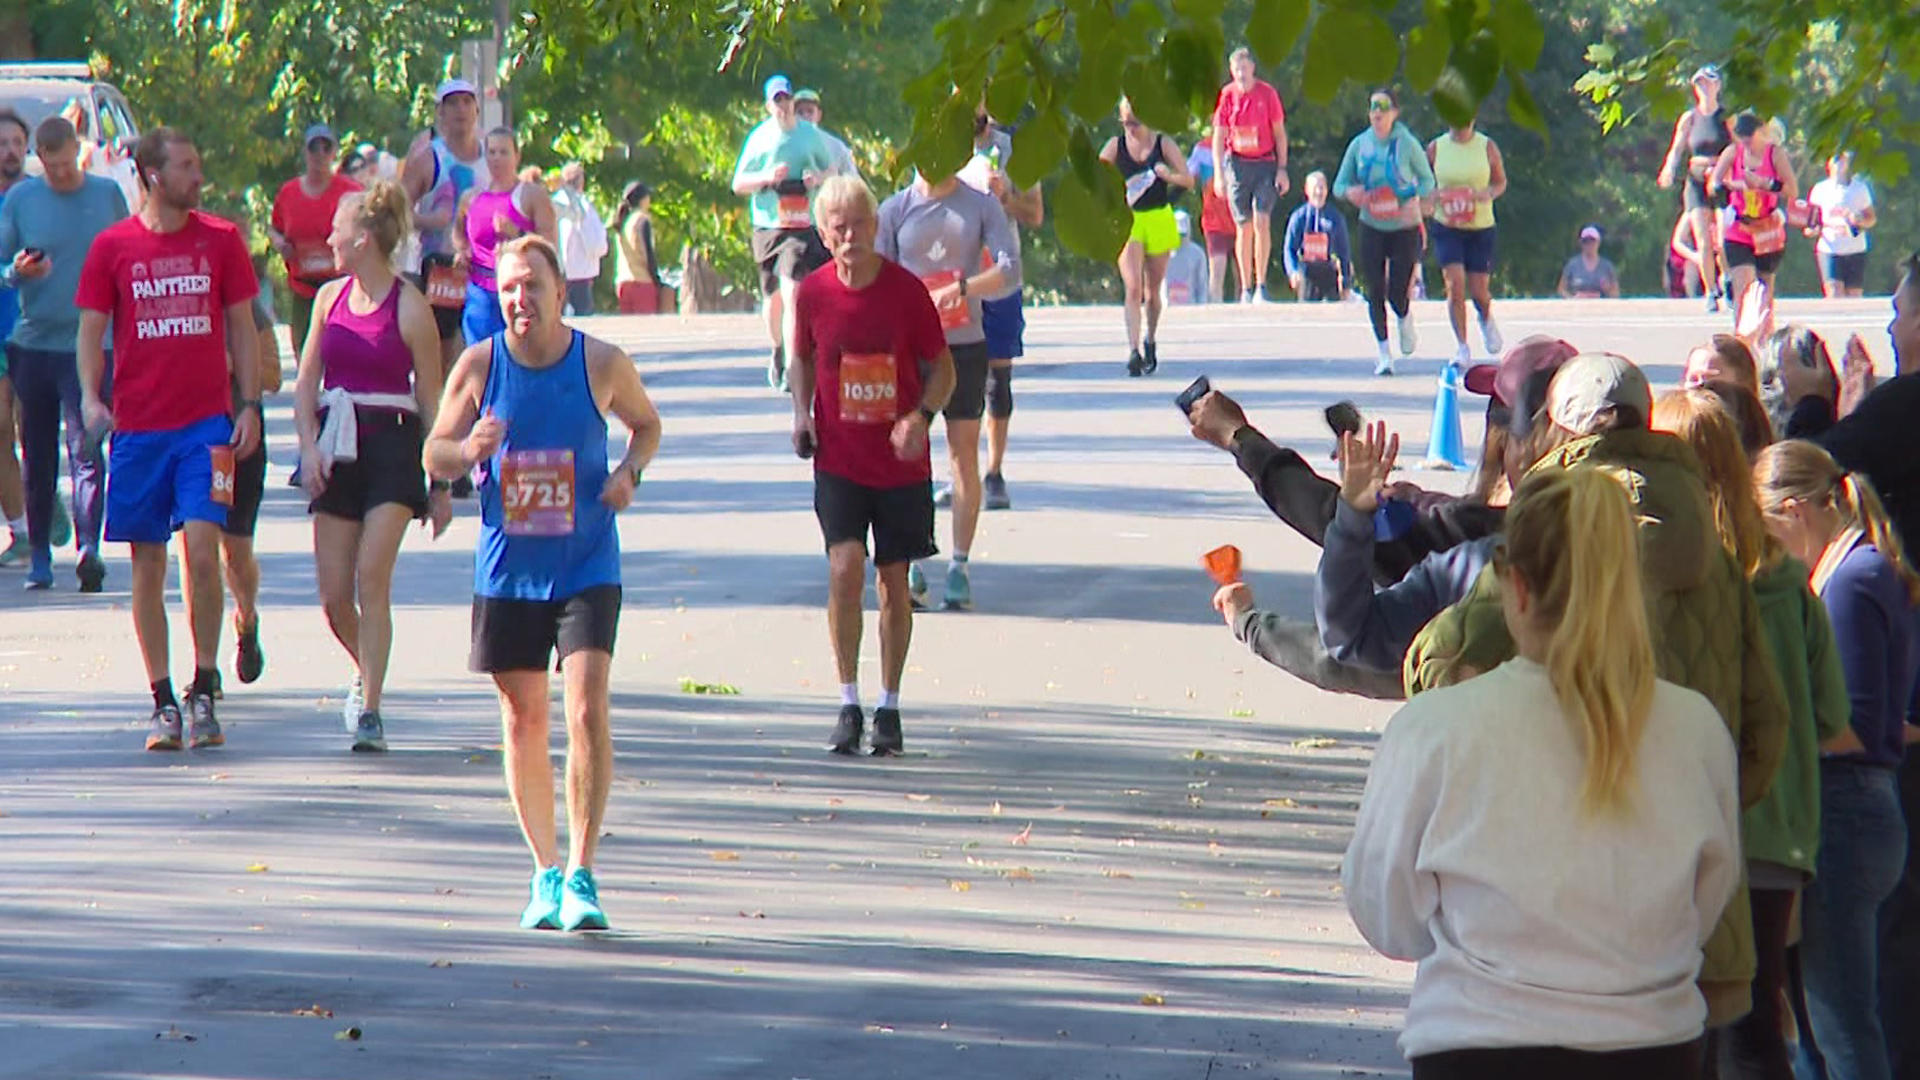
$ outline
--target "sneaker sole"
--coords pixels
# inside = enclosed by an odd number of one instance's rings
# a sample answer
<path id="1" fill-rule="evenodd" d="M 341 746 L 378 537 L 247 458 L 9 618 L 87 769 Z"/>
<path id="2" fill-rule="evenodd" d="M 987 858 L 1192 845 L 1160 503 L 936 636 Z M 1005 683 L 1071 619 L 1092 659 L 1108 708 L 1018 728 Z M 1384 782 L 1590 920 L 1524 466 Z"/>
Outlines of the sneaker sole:
<path id="1" fill-rule="evenodd" d="M 356 741 L 352 744 L 351 751 L 357 753 L 371 753 L 384 752 L 388 749 L 384 739 L 379 741 Z"/>
<path id="2" fill-rule="evenodd" d="M 869 756 L 878 758 L 903 756 L 903 746 L 876 746 L 871 749 Z"/>
<path id="3" fill-rule="evenodd" d="M 144 748 L 148 751 L 178 751 L 182 749 L 182 743 L 180 739 L 176 738 L 154 739 L 149 737 Z"/>
<path id="4" fill-rule="evenodd" d="M 973 610 L 973 602 L 969 600 L 964 602 L 948 600 L 943 602 L 942 607 L 942 611 L 955 612 L 967 612 Z"/>
<path id="5" fill-rule="evenodd" d="M 569 933 L 606 931 L 610 929 L 609 923 L 604 916 L 584 918 L 572 925 L 564 925 L 560 928 Z"/>
<path id="6" fill-rule="evenodd" d="M 195 750 L 213 748 L 223 746 L 225 742 L 223 734 L 206 738 L 196 738 L 191 741 L 190 748 Z"/>

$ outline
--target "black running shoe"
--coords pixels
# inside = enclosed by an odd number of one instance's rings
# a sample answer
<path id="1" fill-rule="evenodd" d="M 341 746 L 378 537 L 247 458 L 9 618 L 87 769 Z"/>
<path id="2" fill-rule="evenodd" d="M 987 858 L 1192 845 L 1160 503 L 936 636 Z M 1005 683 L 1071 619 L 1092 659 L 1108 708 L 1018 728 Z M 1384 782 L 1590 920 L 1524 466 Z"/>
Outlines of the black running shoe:
<path id="1" fill-rule="evenodd" d="M 237 676 L 243 684 L 250 684 L 258 680 L 264 672 L 265 658 L 259 639 L 259 621 L 257 615 L 250 627 L 236 626 L 237 646 L 235 668 Z"/>
<path id="2" fill-rule="evenodd" d="M 1126 370 L 1129 377 L 1139 377 L 1145 373 L 1145 361 L 1141 352 L 1136 349 L 1130 355 L 1126 365 Z"/>
<path id="3" fill-rule="evenodd" d="M 79 592 L 87 594 L 96 594 L 102 592 L 106 573 L 105 564 L 97 554 L 89 550 L 84 552 L 76 568 L 76 574 L 79 584 Z"/>
<path id="4" fill-rule="evenodd" d="M 833 753 L 845 755 L 853 755 L 858 753 L 864 727 L 864 715 L 858 704 L 847 704 L 842 706 L 828 749 Z"/>
<path id="5" fill-rule="evenodd" d="M 1155 374 L 1158 365 L 1156 343 L 1149 341 L 1144 344 L 1143 365 L 1143 372 L 1147 375 Z"/>
<path id="6" fill-rule="evenodd" d="M 871 755 L 877 757 L 901 755 L 903 749 L 903 736 L 900 711 L 894 708 L 877 708 L 874 717 L 874 729 L 871 741 Z"/>

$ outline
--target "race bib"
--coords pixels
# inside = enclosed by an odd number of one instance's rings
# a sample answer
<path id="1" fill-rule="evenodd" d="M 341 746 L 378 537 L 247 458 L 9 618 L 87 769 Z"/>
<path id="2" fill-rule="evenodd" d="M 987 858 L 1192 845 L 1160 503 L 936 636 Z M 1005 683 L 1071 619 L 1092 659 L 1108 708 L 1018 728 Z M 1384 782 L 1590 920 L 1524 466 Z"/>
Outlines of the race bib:
<path id="1" fill-rule="evenodd" d="M 811 227 L 812 223 L 809 200 L 805 193 L 782 194 L 777 197 L 777 217 L 778 227 L 785 229 L 795 229 Z"/>
<path id="2" fill-rule="evenodd" d="M 1231 128 L 1231 147 L 1234 154 L 1244 157 L 1252 157 L 1258 155 L 1261 147 L 1260 130 L 1257 126 L 1247 125 L 1239 125 Z"/>
<path id="3" fill-rule="evenodd" d="M 1770 255 L 1783 251 L 1786 241 L 1786 227 L 1784 219 L 1777 214 L 1746 224 L 1752 239 L 1753 249 L 1756 255 Z"/>
<path id="4" fill-rule="evenodd" d="M 325 280 L 337 275 L 337 266 L 334 251 L 323 241 L 299 241 L 294 244 L 294 264 L 300 277 L 311 280 Z"/>
<path id="5" fill-rule="evenodd" d="M 525 450 L 502 454 L 500 478 L 503 513 L 503 531 L 509 535 L 526 536 L 559 536 L 571 534 L 574 529 L 576 493 L 573 450 Z"/>
<path id="6" fill-rule="evenodd" d="M 1439 199 L 1440 216 L 1443 222 L 1449 226 L 1460 227 L 1471 225 L 1477 216 L 1478 202 L 1471 194 L 1463 189 L 1454 189 L 1440 194 Z"/>
<path id="7" fill-rule="evenodd" d="M 450 265 L 438 264 L 429 267 L 426 273 L 426 294 L 431 305 L 440 308 L 462 308 L 465 304 L 468 276 L 464 270 L 459 270 Z"/>
<path id="8" fill-rule="evenodd" d="M 1176 304 L 1190 304 L 1192 300 L 1192 293 L 1191 286 L 1185 282 L 1169 282 L 1167 286 L 1169 302 Z"/>
<path id="9" fill-rule="evenodd" d="M 843 422 L 862 425 L 891 424 L 899 417 L 896 359 L 891 353 L 842 353 L 839 364 L 840 416 Z"/>
<path id="10" fill-rule="evenodd" d="M 1398 196 L 1391 188 L 1382 187 L 1371 190 L 1366 196 L 1366 209 L 1373 217 L 1383 219 L 1397 218 L 1401 211 L 1401 202 Z"/>
<path id="11" fill-rule="evenodd" d="M 951 308 L 937 308 L 943 329 L 950 330 L 965 326 L 970 322 L 971 315 L 970 306 L 963 298 L 961 303 Z M 957 270 L 947 270 L 923 277 L 922 281 L 928 290 L 930 296 L 938 290 L 959 281 L 962 274 Z"/>
<path id="12" fill-rule="evenodd" d="M 1304 261 L 1316 263 L 1329 261 L 1330 234 L 1315 232 L 1309 232 L 1302 235 L 1302 257 Z"/>
<path id="13" fill-rule="evenodd" d="M 236 464 L 233 446 L 224 444 L 208 445 L 211 468 L 210 499 L 218 505 L 231 508 L 234 503 L 236 478 Z"/>
<path id="14" fill-rule="evenodd" d="M 1151 168 L 1134 174 L 1126 178 L 1125 183 L 1126 195 L 1129 205 L 1136 204 L 1157 179 Z"/>

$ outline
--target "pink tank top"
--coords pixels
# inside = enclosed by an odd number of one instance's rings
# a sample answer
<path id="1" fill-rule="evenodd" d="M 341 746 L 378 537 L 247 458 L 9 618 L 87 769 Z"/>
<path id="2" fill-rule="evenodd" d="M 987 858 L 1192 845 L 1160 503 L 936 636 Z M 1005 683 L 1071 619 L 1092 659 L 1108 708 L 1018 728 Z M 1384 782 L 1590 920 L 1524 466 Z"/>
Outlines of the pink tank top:
<path id="1" fill-rule="evenodd" d="M 1735 212 L 1735 218 L 1726 231 L 1727 238 L 1752 246 L 1754 240 L 1750 224 L 1771 220 L 1779 208 L 1780 196 L 1774 191 L 1730 190 L 1728 194 L 1730 204 Z M 1775 163 L 1777 148 L 1770 146 L 1763 161 L 1750 170 L 1747 165 L 1747 154 L 1743 149 L 1735 155 L 1729 173 L 1729 178 L 1744 181 L 1761 180 L 1777 183 L 1779 176 Z"/>
<path id="2" fill-rule="evenodd" d="M 535 232 L 532 220 L 515 205 L 514 196 L 518 189 L 517 183 L 514 188 L 504 192 L 482 190 L 476 193 L 469 204 L 466 226 L 470 250 L 470 281 L 490 291 L 495 291 L 496 248 L 503 238 L 495 227 L 495 216 L 504 217 L 522 234 Z"/>
<path id="3" fill-rule="evenodd" d="M 348 303 L 351 287 L 342 288 L 325 319 L 320 344 L 323 367 L 323 389 L 339 388 L 354 394 L 412 394 L 413 357 L 399 326 L 398 308 L 402 285 L 397 280 L 384 300 L 371 312 L 356 315 Z"/>

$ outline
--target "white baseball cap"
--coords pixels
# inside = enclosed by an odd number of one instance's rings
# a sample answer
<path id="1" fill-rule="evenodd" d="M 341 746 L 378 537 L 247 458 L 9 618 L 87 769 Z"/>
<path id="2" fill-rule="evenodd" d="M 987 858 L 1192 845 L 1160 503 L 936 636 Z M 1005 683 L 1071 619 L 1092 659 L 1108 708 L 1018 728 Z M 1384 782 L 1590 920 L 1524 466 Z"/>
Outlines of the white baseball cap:
<path id="1" fill-rule="evenodd" d="M 455 94 L 463 93 L 473 96 L 477 99 L 478 95 L 476 88 L 471 82 L 462 78 L 449 78 L 441 83 L 437 88 L 435 94 L 436 103 L 443 102 L 447 98 Z"/>

